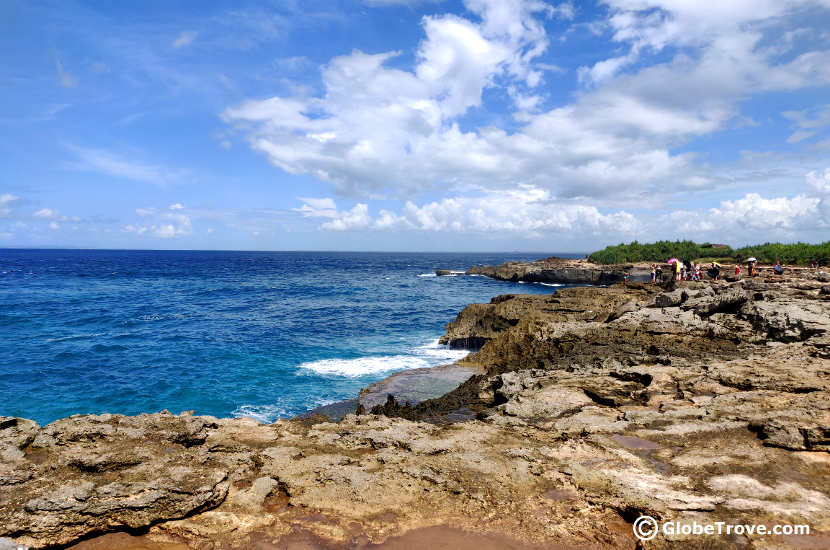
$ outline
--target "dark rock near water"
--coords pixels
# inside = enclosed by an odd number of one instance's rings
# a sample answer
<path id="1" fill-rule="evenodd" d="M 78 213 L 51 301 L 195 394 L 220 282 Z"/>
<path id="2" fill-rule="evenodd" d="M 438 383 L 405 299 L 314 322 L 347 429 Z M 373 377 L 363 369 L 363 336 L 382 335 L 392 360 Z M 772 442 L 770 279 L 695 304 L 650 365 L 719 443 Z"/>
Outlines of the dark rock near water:
<path id="1" fill-rule="evenodd" d="M 605 285 L 622 282 L 624 278 L 624 273 L 629 273 L 629 282 L 644 282 L 650 280 L 650 269 L 632 264 L 620 264 L 608 266 L 598 265 L 579 260 L 569 260 L 557 258 L 549 258 L 533 262 L 512 262 L 496 266 L 474 266 L 467 270 L 467 275 L 482 275 L 496 279 L 516 282 L 520 281 L 540 283 Z"/>

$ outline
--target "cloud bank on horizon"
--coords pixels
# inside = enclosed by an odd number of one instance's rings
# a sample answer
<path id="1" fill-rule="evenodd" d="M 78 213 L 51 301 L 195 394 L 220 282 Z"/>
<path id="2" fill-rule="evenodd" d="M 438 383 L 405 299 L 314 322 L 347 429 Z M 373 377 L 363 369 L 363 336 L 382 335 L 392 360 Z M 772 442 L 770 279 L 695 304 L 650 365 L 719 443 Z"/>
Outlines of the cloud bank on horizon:
<path id="1" fill-rule="evenodd" d="M 210 5 L 198 13 L 133 13 L 121 7 L 104 12 L 61 5 L 56 16 L 22 3 L 12 10 L 28 33 L 42 28 L 57 46 L 45 55 L 31 52 L 3 63 L 0 77 L 15 88 L 0 115 L 7 136 L 0 139 L 0 153 L 10 168 L 0 180 L 0 246 L 50 245 L 173 248 L 458 250 L 465 249 L 588 250 L 619 241 L 688 238 L 737 244 L 770 240 L 827 240 L 830 229 L 830 0 L 736 0 L 714 4 L 680 0 L 604 0 L 595 4 L 525 0 L 406 1 L 366 0 L 362 2 L 279 4 L 267 9 L 242 5 L 232 12 Z"/>

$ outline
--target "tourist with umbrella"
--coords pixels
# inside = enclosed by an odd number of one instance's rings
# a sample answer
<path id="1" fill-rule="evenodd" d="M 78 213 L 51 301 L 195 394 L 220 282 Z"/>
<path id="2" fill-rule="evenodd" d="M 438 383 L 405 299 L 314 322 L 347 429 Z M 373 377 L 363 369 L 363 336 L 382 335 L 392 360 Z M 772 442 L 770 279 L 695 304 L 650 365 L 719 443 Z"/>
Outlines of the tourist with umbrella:
<path id="1" fill-rule="evenodd" d="M 676 258 L 672 258 L 667 261 L 668 264 L 673 264 L 672 267 L 675 274 L 675 280 L 680 281 L 681 266 L 680 261 Z"/>
<path id="2" fill-rule="evenodd" d="M 757 261 L 758 260 L 754 257 L 750 257 L 745 260 L 747 262 L 748 266 L 748 275 L 751 277 L 755 276 L 755 272 Z"/>

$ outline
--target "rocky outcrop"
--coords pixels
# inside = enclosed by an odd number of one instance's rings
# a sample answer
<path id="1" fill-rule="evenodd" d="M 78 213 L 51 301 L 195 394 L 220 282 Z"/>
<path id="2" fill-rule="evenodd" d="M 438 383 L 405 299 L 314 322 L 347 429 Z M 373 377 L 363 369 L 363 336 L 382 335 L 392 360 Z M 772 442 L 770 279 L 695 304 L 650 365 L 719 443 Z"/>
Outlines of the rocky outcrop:
<path id="1" fill-rule="evenodd" d="M 557 461 L 577 489 L 616 508 L 622 515 L 646 513 L 660 519 L 734 522 L 752 516 L 752 523 L 771 521 L 781 513 L 791 522 L 806 522 L 821 532 L 830 529 L 830 466 L 830 364 L 827 341 L 830 331 L 830 307 L 820 284 L 759 280 L 722 284 L 682 283 L 673 291 L 661 292 L 636 285 L 603 289 L 566 288 L 553 296 L 504 297 L 463 310 L 446 331 L 456 341 L 483 339 L 482 349 L 460 362 L 488 373 L 473 378 L 448 395 L 407 408 L 389 403 L 375 411 L 407 418 L 435 420 L 465 404 L 481 423 L 551 435 L 568 444 L 554 445 L 546 458 Z M 750 539 L 702 542 L 656 539 L 643 547 L 723 548 L 754 544 Z M 788 548 L 786 541 L 776 541 L 776 548 Z M 605 311 L 597 311 L 596 302 L 607 304 Z M 639 456 L 637 465 L 622 457 Z M 502 305 L 516 300 L 509 310 Z"/>
<path id="2" fill-rule="evenodd" d="M 602 265 L 593 264 L 585 260 L 570 260 L 553 257 L 533 262 L 511 262 L 496 266 L 474 266 L 467 270 L 466 275 L 481 275 L 496 279 L 516 282 L 521 281 L 526 282 L 560 284 L 578 284 L 605 285 L 622 282 L 625 273 L 629 273 L 631 282 L 650 280 L 650 269 L 646 266 L 639 266 L 632 264 Z"/>
<path id="3" fill-rule="evenodd" d="M 473 375 L 456 389 L 439 398 L 406 405 L 388 394 L 405 390 L 401 376 L 364 394 L 372 414 L 349 414 L 338 423 L 321 415 L 264 425 L 250 419 L 221 419 L 170 414 L 74 416 L 43 427 L 24 419 L 0 418 L 0 539 L 36 548 L 62 546 L 89 538 L 80 548 L 108 548 L 103 533 L 120 532 L 134 548 L 366 548 L 406 531 L 409 545 L 438 546 L 428 533 L 515 548 L 661 549 L 666 548 L 830 548 L 830 297 L 823 282 L 754 280 L 725 284 L 680 284 L 671 292 L 645 285 L 563 289 L 551 296 L 509 295 L 466 308 L 447 328 L 446 343 L 479 349 L 441 376 Z M 630 524 L 641 514 L 682 523 L 807 524 L 813 529 L 809 538 L 741 535 L 715 537 L 665 536 L 637 543 Z"/>
<path id="4" fill-rule="evenodd" d="M 661 290 L 650 285 L 633 284 L 626 287 L 619 286 L 607 289 L 585 288 L 572 288 L 549 295 L 503 295 L 493 298 L 489 304 L 472 304 L 463 309 L 453 321 L 448 324 L 439 342 L 454 348 L 478 350 L 486 343 L 503 334 L 523 320 L 542 318 L 555 323 L 574 322 L 578 323 L 589 322 L 604 323 L 620 312 L 616 311 L 633 300 L 635 308 L 637 303 L 646 301 Z"/>

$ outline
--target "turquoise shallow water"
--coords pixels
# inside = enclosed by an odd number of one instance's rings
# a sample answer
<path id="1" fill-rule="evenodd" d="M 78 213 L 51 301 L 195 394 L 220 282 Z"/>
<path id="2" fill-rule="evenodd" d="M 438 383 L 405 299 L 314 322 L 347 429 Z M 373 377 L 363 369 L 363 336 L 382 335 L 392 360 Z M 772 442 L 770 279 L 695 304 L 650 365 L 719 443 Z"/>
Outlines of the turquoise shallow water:
<path id="1" fill-rule="evenodd" d="M 134 414 L 168 409 L 172 412 L 187 410 L 224 417 L 245 415 L 268 421 L 335 401 L 355 397 L 360 388 L 397 370 L 451 363 L 464 353 L 436 346 L 444 327 L 467 303 L 488 301 L 495 295 L 514 292 L 549 293 L 556 289 L 543 285 L 506 283 L 471 276 L 434 277 L 436 267 L 463 270 L 472 265 L 534 259 L 551 254 L 468 254 L 134 251 L 0 250 L 0 415 L 23 416 L 44 423 L 73 414 L 107 412 Z"/>

